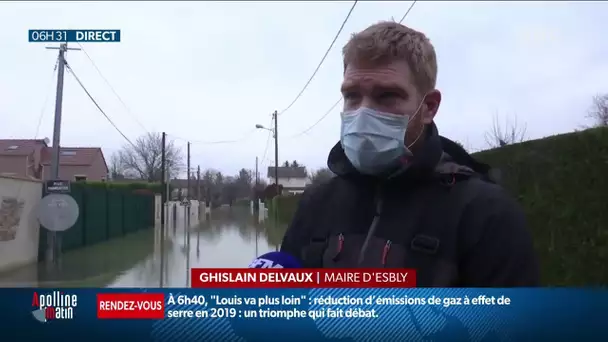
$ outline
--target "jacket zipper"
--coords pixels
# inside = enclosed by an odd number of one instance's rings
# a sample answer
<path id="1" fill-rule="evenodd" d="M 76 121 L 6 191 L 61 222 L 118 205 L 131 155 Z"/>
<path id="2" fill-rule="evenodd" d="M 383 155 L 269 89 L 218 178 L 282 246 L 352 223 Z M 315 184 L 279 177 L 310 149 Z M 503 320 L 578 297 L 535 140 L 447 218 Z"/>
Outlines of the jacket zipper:
<path id="1" fill-rule="evenodd" d="M 381 189 L 382 188 L 378 187 L 374 198 L 375 208 L 375 212 L 374 217 L 370 226 L 366 237 L 360 251 L 359 255 L 358 264 L 359 266 L 363 263 L 367 249 L 371 240 L 374 235 L 376 230 L 379 223 L 380 217 L 382 213 L 384 202 Z"/>

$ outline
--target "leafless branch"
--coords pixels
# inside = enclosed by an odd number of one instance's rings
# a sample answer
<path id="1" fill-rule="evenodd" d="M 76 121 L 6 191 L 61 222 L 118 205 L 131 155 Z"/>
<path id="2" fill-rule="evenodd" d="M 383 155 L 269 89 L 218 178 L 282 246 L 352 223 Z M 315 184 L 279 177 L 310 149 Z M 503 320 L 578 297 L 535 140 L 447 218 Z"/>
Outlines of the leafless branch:
<path id="1" fill-rule="evenodd" d="M 118 152 L 118 158 L 123 169 L 123 172 L 136 174 L 139 179 L 151 181 L 161 181 L 162 145 L 162 137 L 160 133 L 149 133 L 135 140 L 134 145 L 126 145 Z M 166 169 L 170 175 L 175 175 L 178 173 L 181 160 L 181 154 L 179 149 L 175 147 L 173 141 L 167 141 L 165 148 L 165 161 Z"/>
<path id="2" fill-rule="evenodd" d="M 485 139 L 487 144 L 492 148 L 500 147 L 516 143 L 522 142 L 526 139 L 527 127 L 525 124 L 519 125 L 516 117 L 512 120 L 507 119 L 503 127 L 499 122 L 498 115 L 494 115 L 493 122 L 491 130 L 485 133 Z"/>
<path id="3" fill-rule="evenodd" d="M 608 94 L 598 95 L 594 96 L 592 105 L 587 115 L 587 117 L 593 120 L 596 127 L 603 126 L 603 127 L 608 126 Z"/>

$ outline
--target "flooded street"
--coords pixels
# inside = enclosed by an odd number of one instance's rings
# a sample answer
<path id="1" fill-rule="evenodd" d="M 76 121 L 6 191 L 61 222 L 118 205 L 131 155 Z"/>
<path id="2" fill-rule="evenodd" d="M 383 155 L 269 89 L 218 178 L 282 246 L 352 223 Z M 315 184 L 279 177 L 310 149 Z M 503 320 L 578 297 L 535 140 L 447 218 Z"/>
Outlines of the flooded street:
<path id="1" fill-rule="evenodd" d="M 131 234 L 125 237 L 63 254 L 59 269 L 47 270 L 46 264 L 30 265 L 9 273 L 0 274 L 0 287 L 186 287 L 190 285 L 189 270 L 196 267 L 213 268 L 228 268 L 247 267 L 256 256 L 277 249 L 286 227 L 282 225 L 277 226 L 271 220 L 259 220 L 257 216 L 251 215 L 249 208 L 239 207 L 225 207 L 214 209 L 208 219 L 201 218 L 201 222 L 191 222 L 191 229 L 185 229 L 185 224 L 183 207 L 179 207 L 176 222 L 171 222 L 166 229 L 164 250 L 161 251 L 160 236 L 160 227 Z"/>

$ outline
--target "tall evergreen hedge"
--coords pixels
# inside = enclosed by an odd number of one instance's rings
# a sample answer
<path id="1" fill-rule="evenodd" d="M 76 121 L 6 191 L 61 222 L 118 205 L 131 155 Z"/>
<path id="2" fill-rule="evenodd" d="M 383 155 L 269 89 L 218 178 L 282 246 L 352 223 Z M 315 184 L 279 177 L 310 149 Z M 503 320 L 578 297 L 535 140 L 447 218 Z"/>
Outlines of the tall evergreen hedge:
<path id="1" fill-rule="evenodd" d="M 579 132 L 564 134 L 507 146 L 474 154 L 474 157 L 500 170 L 502 184 L 523 206 L 541 264 L 543 284 L 547 286 L 583 286 L 608 285 L 608 128 L 595 128 Z M 279 215 L 282 220 L 289 221 L 297 206 L 297 195 L 273 199 L 279 201 Z"/>
<path id="2" fill-rule="evenodd" d="M 577 286 L 608 285 L 608 128 L 596 128 L 580 132 L 559 135 L 504 147 L 475 154 L 476 158 L 501 170 L 503 186 L 515 196 L 523 206 L 541 263 L 543 283 L 552 286 Z"/>

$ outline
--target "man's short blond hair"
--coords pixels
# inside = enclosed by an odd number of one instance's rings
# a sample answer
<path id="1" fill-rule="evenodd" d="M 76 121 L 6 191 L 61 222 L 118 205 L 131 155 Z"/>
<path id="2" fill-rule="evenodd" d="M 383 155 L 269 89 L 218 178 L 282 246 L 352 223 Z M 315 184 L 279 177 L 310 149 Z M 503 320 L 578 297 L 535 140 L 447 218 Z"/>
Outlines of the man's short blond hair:
<path id="1" fill-rule="evenodd" d="M 344 69 L 351 63 L 387 63 L 400 60 L 407 62 L 413 74 L 415 85 L 424 94 L 435 88 L 437 76 L 437 60 L 434 48 L 428 38 L 422 33 L 396 22 L 381 22 L 371 26 L 364 30 L 353 35 L 343 49 Z"/>

